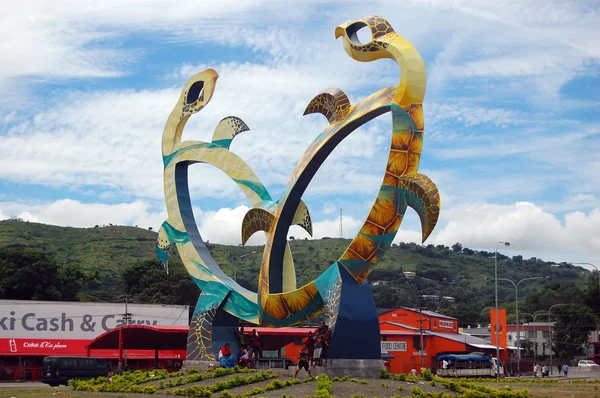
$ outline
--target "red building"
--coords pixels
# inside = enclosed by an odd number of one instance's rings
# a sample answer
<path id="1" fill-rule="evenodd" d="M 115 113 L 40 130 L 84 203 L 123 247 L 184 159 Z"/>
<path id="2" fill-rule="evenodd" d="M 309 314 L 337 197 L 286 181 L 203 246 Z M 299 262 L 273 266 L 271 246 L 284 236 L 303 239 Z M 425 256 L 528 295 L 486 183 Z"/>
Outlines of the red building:
<path id="1" fill-rule="evenodd" d="M 95 338 L 126 323 L 123 319 L 125 304 L 7 300 L 0 300 L 0 380 L 39 380 L 43 358 L 47 356 L 87 356 L 88 352 L 87 347 Z M 189 306 L 129 304 L 127 310 L 131 317 L 130 324 L 143 325 L 150 327 L 170 326 L 187 327 L 189 323 Z M 155 362 L 155 350 L 128 350 L 126 354 L 129 367 L 152 367 Z M 172 367 L 183 359 L 186 348 L 184 344 L 179 350 L 159 350 L 159 366 L 167 368 Z M 116 369 L 119 356 L 118 350 L 112 349 L 95 350 L 92 355 L 108 359 Z"/>
<path id="2" fill-rule="evenodd" d="M 393 373 L 409 373 L 413 368 L 418 370 L 423 366 L 430 369 L 436 369 L 438 365 L 436 359 L 438 355 L 445 353 L 456 353 L 483 352 L 495 355 L 495 347 L 485 340 L 459 332 L 457 319 L 433 312 L 402 307 L 379 315 L 381 335 L 381 352 L 394 356 L 389 361 L 389 371 Z"/>

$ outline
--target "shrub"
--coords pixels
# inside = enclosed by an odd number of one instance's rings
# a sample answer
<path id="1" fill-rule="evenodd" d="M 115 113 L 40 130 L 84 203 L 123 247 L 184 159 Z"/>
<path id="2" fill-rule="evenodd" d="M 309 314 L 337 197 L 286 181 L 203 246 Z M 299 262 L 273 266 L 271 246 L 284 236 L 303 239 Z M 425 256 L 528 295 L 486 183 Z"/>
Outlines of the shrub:
<path id="1" fill-rule="evenodd" d="M 381 379 L 390 379 L 392 378 L 392 374 L 385 369 L 381 368 L 383 369 L 380 369 L 379 376 Z"/>
<path id="2" fill-rule="evenodd" d="M 320 375 L 317 380 L 317 384 L 315 394 L 315 398 L 330 398 L 331 396 L 332 382 L 327 375 Z"/>
<path id="3" fill-rule="evenodd" d="M 425 369 L 422 373 L 422 377 L 427 381 L 432 381 L 435 377 L 431 371 L 427 369 Z"/>

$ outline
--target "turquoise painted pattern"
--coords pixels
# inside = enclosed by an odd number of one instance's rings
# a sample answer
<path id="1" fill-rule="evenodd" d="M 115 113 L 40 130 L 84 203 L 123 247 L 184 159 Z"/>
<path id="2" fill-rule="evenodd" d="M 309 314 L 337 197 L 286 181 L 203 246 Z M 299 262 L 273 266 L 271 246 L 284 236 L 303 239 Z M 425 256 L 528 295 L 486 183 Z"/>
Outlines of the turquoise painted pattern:
<path id="1" fill-rule="evenodd" d="M 235 182 L 239 184 L 243 185 L 249 188 L 254 192 L 260 197 L 262 201 L 271 201 L 272 203 L 272 199 L 266 188 L 261 184 L 253 181 L 238 179 L 234 179 Z"/>
<path id="2" fill-rule="evenodd" d="M 258 313 L 258 304 L 248 299 L 239 293 L 235 290 L 231 289 L 230 295 L 224 306 L 224 310 L 229 313 L 241 319 L 251 319 L 257 317 Z"/>
<path id="3" fill-rule="evenodd" d="M 161 226 L 165 231 L 169 239 L 169 243 L 175 243 L 179 245 L 182 245 L 190 241 L 188 233 L 183 231 L 180 231 L 175 228 L 166 220 Z"/>
<path id="4" fill-rule="evenodd" d="M 212 141 L 212 145 L 213 144 L 226 149 L 230 149 L 229 148 L 231 144 L 232 140 L 231 138 L 229 139 L 224 139 L 216 140 Z"/>
<path id="5" fill-rule="evenodd" d="M 163 156 L 163 160 L 164 168 L 166 168 L 175 157 L 179 155 L 188 151 L 200 148 L 214 149 L 223 147 L 214 143 L 206 143 L 202 142 L 204 143 L 199 143 L 190 145 L 179 149 L 168 155 Z"/>

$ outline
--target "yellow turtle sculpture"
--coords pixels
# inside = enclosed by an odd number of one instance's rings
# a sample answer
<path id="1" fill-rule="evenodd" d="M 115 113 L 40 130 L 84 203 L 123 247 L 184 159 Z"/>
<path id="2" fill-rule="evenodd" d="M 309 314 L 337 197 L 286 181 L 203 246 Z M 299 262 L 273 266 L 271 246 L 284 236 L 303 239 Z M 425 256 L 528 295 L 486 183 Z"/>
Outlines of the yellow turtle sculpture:
<path id="1" fill-rule="evenodd" d="M 401 69 L 400 84 L 379 91 L 353 105 L 342 90 L 331 88 L 318 95 L 307 106 L 305 114 L 322 113 L 330 122 L 310 145 L 295 168 L 280 198 L 275 202 L 256 175 L 242 159 L 229 150 L 233 137 L 249 128 L 237 117 L 227 117 L 218 124 L 211 142 L 181 141 L 183 130 L 190 116 L 204 108 L 212 97 L 218 76 L 211 68 L 190 78 L 168 120 L 163 135 L 164 186 L 168 217 L 158 233 L 157 254 L 166 268 L 169 246 L 174 243 L 187 270 L 202 291 L 192 319 L 188 340 L 187 360 L 212 360 L 222 343 L 236 341 L 234 329 L 240 320 L 259 325 L 272 327 L 294 325 L 324 313 L 332 334 L 329 358 L 380 359 L 379 327 L 375 306 L 367 281 L 368 275 L 390 246 L 401 223 L 407 207 L 413 208 L 421 218 L 423 242 L 431 234 L 439 218 L 440 200 L 437 188 L 431 180 L 418 172 L 423 142 L 424 126 L 422 104 L 425 92 L 425 65 L 413 45 L 399 36 L 384 18 L 371 16 L 341 24 L 335 30 L 335 38 L 342 38 L 345 51 L 356 61 L 369 62 L 384 58 L 394 59 Z M 384 178 L 376 199 L 362 227 L 340 258 L 315 280 L 297 288 L 293 261 L 287 238 L 290 225 L 298 224 L 312 234 L 310 214 L 301 197 L 320 166 L 337 145 L 354 130 L 388 111 L 392 114 L 391 144 Z M 237 183 L 252 205 L 242 222 L 242 244 L 258 231 L 265 231 L 266 242 L 261 263 L 257 294 L 243 288 L 225 274 L 211 256 L 197 229 L 191 206 L 187 177 L 188 166 L 194 163 L 207 163 L 220 169 Z M 362 44 L 356 33 L 363 28 L 371 29 L 371 42 Z"/>

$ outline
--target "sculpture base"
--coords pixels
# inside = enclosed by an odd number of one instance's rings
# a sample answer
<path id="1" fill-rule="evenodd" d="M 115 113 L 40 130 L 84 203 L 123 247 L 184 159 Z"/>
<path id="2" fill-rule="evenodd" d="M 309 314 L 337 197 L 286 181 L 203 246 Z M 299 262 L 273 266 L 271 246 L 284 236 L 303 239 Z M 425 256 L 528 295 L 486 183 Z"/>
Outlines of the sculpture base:
<path id="1" fill-rule="evenodd" d="M 182 364 L 182 368 L 183 370 L 190 369 L 197 369 L 201 371 L 203 371 L 207 368 L 211 367 L 216 368 L 220 366 L 219 362 L 215 361 L 211 361 L 191 360 L 184 360 Z"/>
<path id="2" fill-rule="evenodd" d="M 328 361 L 327 366 L 312 367 L 311 371 L 313 375 L 325 374 L 330 377 L 336 376 L 341 377 L 345 376 L 365 378 L 378 378 L 380 374 L 381 369 L 385 369 L 384 362 L 383 360 L 371 359 L 333 359 Z"/>

